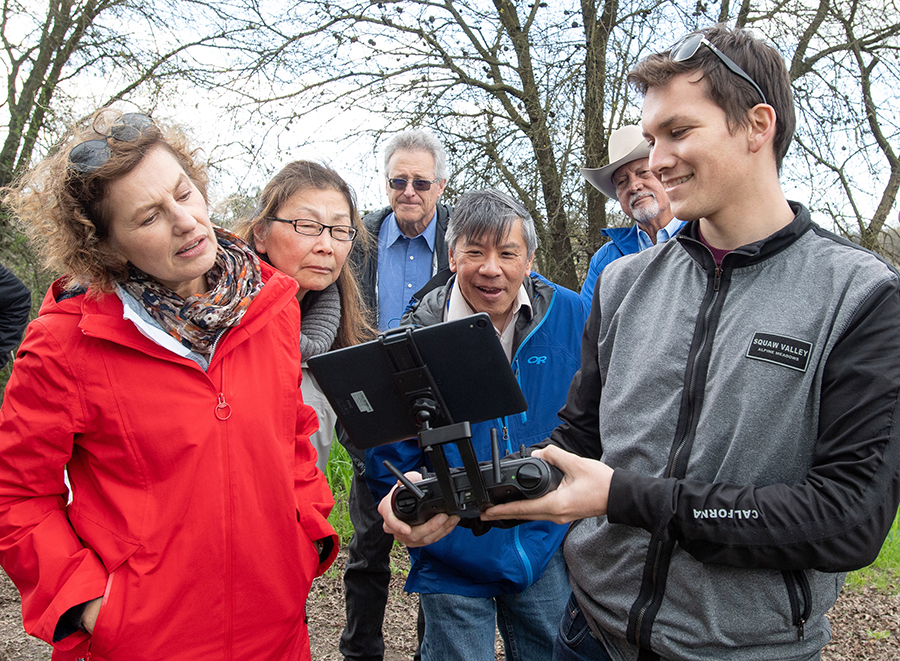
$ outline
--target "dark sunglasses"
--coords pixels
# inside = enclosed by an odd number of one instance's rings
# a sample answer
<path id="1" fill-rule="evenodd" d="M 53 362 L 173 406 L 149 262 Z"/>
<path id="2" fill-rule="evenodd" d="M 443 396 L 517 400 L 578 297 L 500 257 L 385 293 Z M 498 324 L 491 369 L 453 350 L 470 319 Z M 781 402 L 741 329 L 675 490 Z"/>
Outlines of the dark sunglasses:
<path id="1" fill-rule="evenodd" d="M 68 158 L 69 167 L 79 172 L 86 173 L 92 172 L 106 163 L 111 155 L 108 139 L 113 138 L 120 141 L 130 142 L 139 138 L 146 129 L 154 126 L 153 122 L 148 116 L 137 113 L 128 113 L 123 115 L 112 124 L 107 135 L 103 138 L 88 140 L 77 145 L 70 151 Z"/>
<path id="2" fill-rule="evenodd" d="M 292 224 L 296 233 L 306 236 L 319 236 L 327 228 L 332 238 L 339 241 L 351 241 L 356 237 L 358 230 L 350 226 L 340 225 L 328 226 L 313 220 L 301 219 L 288 220 L 275 217 L 267 217 L 268 220 L 273 221 Z"/>
<path id="3" fill-rule="evenodd" d="M 411 182 L 414 190 L 419 191 L 426 191 L 430 190 L 432 184 L 437 183 L 441 179 L 436 179 L 432 181 L 421 179 L 415 179 Z M 399 178 L 389 178 L 388 182 L 391 189 L 402 191 L 406 189 L 408 183 L 409 183 L 407 179 Z"/>
<path id="4" fill-rule="evenodd" d="M 732 73 L 740 77 L 749 83 L 761 97 L 763 103 L 768 105 L 766 98 L 758 84 L 739 66 L 706 38 L 703 34 L 697 33 L 687 35 L 674 45 L 670 51 L 670 58 L 675 62 L 684 62 L 694 57 L 702 45 L 707 46 Z"/>

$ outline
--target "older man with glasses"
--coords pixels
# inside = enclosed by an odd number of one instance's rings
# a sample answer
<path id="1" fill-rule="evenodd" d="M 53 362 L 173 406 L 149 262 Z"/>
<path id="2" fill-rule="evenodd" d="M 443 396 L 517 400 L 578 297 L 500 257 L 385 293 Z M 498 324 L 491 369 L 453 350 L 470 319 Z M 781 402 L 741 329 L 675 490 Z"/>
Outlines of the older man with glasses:
<path id="1" fill-rule="evenodd" d="M 379 331 L 396 327 L 413 295 L 437 273 L 449 267 L 448 252 L 445 236 L 451 209 L 439 202 L 448 178 L 446 153 L 440 142 L 430 133 L 421 129 L 409 129 L 394 135 L 387 143 L 384 152 L 386 188 L 390 206 L 364 217 L 363 222 L 372 237 L 375 249 L 367 252 L 356 247 L 350 256 L 360 270 L 360 287 L 366 303 L 377 316 Z M 382 627 L 390 577 L 390 553 L 394 537 L 383 532 L 381 516 L 365 482 L 364 455 L 341 436 L 341 440 L 353 458 L 354 473 L 350 497 L 350 516 L 354 529 L 344 576 L 347 623 L 340 640 L 340 653 L 347 659 L 370 661 L 383 659 L 384 649 Z M 419 623 L 420 640 L 424 624 L 420 610 Z"/>
<path id="2" fill-rule="evenodd" d="M 448 252 L 444 240 L 450 209 L 438 201 L 446 185 L 448 176 L 445 149 L 432 134 L 420 129 L 410 129 L 397 134 L 386 145 L 384 156 L 386 188 L 390 206 L 364 217 L 364 225 L 377 240 L 377 251 L 364 261 L 361 282 L 364 296 L 371 309 L 377 310 L 379 330 L 396 327 L 410 299 L 434 274 L 448 267 Z"/>

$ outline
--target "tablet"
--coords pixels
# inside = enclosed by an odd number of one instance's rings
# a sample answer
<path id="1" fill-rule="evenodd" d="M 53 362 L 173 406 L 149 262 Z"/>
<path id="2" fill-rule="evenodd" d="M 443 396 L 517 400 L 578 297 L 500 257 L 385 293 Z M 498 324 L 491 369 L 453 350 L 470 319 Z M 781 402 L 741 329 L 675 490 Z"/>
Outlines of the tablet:
<path id="1" fill-rule="evenodd" d="M 488 315 L 480 313 L 466 318 L 419 328 L 403 327 L 383 333 L 376 340 L 312 357 L 308 362 L 309 368 L 354 445 L 362 449 L 416 437 L 421 428 L 414 417 L 423 399 L 436 401 L 436 409 L 429 423 L 432 428 L 465 421 L 474 423 L 525 411 L 527 404 Z"/>

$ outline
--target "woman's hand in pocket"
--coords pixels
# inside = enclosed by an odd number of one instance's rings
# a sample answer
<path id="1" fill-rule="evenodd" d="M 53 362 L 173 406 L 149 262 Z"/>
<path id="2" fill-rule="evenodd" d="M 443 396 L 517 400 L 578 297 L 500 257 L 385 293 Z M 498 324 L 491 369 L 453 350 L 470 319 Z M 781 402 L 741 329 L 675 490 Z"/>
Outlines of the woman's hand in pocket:
<path id="1" fill-rule="evenodd" d="M 102 598 L 97 598 L 89 602 L 88 601 L 82 616 L 82 625 L 89 634 L 92 634 L 99 614 L 102 601 Z"/>

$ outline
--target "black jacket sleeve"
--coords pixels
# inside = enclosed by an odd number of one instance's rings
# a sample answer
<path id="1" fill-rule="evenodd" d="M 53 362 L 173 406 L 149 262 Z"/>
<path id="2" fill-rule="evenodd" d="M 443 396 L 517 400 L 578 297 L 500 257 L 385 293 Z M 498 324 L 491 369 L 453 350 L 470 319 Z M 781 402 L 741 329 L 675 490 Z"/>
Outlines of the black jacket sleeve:
<path id="1" fill-rule="evenodd" d="M 598 341 L 600 325 L 600 307 L 597 301 L 599 286 L 595 289 L 592 307 L 582 335 L 580 367 L 574 376 L 567 394 L 566 404 L 559 414 L 562 423 L 551 434 L 549 439 L 535 446 L 539 448 L 553 443 L 565 450 L 584 457 L 600 459 L 602 454 L 602 446 L 599 434 L 599 404 L 602 387 L 602 382 L 598 364 Z"/>
<path id="2" fill-rule="evenodd" d="M 18 346 L 25 328 L 28 324 L 31 306 L 31 294 L 25 285 L 10 271 L 0 263 L 0 368 L 6 365 L 10 357 L 11 352 Z"/>
<path id="3" fill-rule="evenodd" d="M 655 478 L 616 469 L 610 489 L 608 518 L 611 523 L 622 523 L 665 534 L 699 561 L 740 567 L 791 570 L 849 571 L 866 566 L 875 559 L 896 516 L 900 494 L 900 294 L 896 281 L 878 288 L 858 312 L 829 355 L 823 373 L 817 443 L 807 476 L 798 483 L 758 487 L 751 484 L 702 483 L 697 481 Z M 703 525 L 703 520 L 693 515 L 694 510 L 713 510 L 738 514 L 734 524 L 726 527 Z"/>

